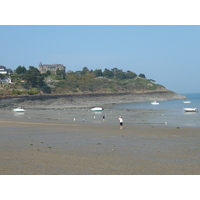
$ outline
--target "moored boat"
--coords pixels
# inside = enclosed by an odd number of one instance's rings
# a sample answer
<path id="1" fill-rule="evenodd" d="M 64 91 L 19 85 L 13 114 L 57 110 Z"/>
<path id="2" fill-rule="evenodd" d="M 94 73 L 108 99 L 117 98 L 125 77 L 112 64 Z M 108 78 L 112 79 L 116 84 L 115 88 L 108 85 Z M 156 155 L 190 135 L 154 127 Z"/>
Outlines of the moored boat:
<path id="1" fill-rule="evenodd" d="M 159 105 L 159 102 L 155 101 L 151 102 L 152 105 Z"/>
<path id="2" fill-rule="evenodd" d="M 104 109 L 100 107 L 95 107 L 90 110 L 97 112 L 98 111 L 102 111 Z"/>
<path id="3" fill-rule="evenodd" d="M 183 101 L 183 103 L 191 103 L 191 101 Z"/>
<path id="4" fill-rule="evenodd" d="M 197 112 L 199 110 L 196 108 L 184 108 L 182 109 L 186 112 Z"/>
<path id="5" fill-rule="evenodd" d="M 25 108 L 24 110 L 22 107 L 18 107 L 12 110 L 15 112 L 25 112 Z"/>

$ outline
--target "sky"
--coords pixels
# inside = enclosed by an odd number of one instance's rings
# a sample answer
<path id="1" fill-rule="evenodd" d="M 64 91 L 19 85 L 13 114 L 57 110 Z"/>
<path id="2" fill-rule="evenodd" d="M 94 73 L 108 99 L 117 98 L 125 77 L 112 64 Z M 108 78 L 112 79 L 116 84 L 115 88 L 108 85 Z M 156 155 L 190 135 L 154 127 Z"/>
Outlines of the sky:
<path id="1" fill-rule="evenodd" d="M 48 64 L 53 64 L 57 63 L 65 65 L 67 70 L 75 71 L 82 70 L 85 65 L 89 69 L 111 69 L 115 67 L 124 71 L 130 70 L 138 74 L 143 73 L 149 79 L 153 79 L 159 84 L 163 85 L 168 89 L 172 90 L 178 93 L 199 92 L 200 78 L 199 80 L 200 68 L 200 59 L 199 55 L 200 49 L 200 26 L 184 25 L 104 25 L 12 25 L 4 26 L 0 25 L 0 41 L 1 47 L 0 64 L 5 66 L 14 70 L 20 65 L 24 66 L 28 69 L 31 66 L 38 67 L 39 63 Z"/>

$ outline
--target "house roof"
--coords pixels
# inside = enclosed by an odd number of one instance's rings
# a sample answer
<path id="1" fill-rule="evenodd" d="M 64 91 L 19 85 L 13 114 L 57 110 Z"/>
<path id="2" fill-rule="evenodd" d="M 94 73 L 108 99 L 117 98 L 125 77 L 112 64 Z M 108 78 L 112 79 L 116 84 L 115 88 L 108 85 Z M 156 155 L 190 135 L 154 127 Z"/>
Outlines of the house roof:
<path id="1" fill-rule="evenodd" d="M 3 74 L 7 73 L 11 73 L 14 72 L 10 69 L 5 69 L 7 68 L 3 65 L 0 65 L 0 73 L 5 73 Z"/>

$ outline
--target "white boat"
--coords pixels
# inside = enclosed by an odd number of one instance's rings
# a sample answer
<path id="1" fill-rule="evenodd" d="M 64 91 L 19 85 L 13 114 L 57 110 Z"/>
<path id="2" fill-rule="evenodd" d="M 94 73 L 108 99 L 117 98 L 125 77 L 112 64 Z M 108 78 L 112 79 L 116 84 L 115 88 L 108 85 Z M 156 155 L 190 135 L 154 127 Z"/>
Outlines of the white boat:
<path id="1" fill-rule="evenodd" d="M 197 112 L 199 110 L 196 108 L 184 108 L 182 109 L 186 112 Z"/>
<path id="2" fill-rule="evenodd" d="M 101 111 L 104 110 L 100 107 L 95 107 L 90 110 L 97 112 L 97 111 Z"/>
<path id="3" fill-rule="evenodd" d="M 159 102 L 155 101 L 151 102 L 152 105 L 159 105 Z"/>
<path id="4" fill-rule="evenodd" d="M 25 112 L 25 109 L 24 109 L 20 107 L 13 109 L 14 112 Z"/>
<path id="5" fill-rule="evenodd" d="M 191 101 L 183 101 L 183 103 L 191 103 Z"/>

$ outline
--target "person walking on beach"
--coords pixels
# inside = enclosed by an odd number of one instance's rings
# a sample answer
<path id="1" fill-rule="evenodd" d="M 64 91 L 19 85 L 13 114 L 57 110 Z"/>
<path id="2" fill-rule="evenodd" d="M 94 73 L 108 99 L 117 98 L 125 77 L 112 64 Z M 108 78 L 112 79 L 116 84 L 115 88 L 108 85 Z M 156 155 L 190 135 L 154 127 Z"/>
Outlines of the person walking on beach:
<path id="1" fill-rule="evenodd" d="M 121 116 L 119 116 L 119 119 L 118 117 L 120 124 L 120 129 L 123 129 L 123 120 Z"/>

